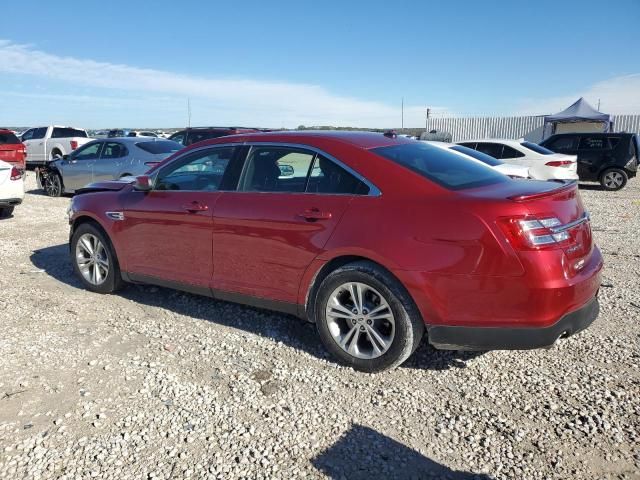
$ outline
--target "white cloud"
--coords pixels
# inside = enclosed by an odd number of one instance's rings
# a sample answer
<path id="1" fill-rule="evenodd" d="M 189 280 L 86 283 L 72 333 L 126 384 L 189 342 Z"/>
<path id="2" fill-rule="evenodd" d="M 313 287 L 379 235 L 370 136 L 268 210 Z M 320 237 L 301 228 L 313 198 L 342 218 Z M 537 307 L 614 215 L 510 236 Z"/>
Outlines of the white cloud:
<path id="1" fill-rule="evenodd" d="M 599 82 L 582 91 L 578 91 L 573 94 L 543 99 L 524 99 L 518 109 L 518 114 L 524 115 L 533 114 L 537 115 L 555 113 L 564 109 L 576 101 L 579 97 L 583 97 L 596 109 L 600 99 L 600 110 L 605 113 L 618 114 L 638 114 L 640 110 L 640 74 L 630 74 L 632 75 L 620 76 Z"/>
<path id="2" fill-rule="evenodd" d="M 0 40 L 0 72 L 41 77 L 78 86 L 105 89 L 128 93 L 142 92 L 146 95 L 168 96 L 172 103 L 190 96 L 195 120 L 225 122 L 266 126 L 329 125 L 344 125 L 368 127 L 382 127 L 399 126 L 401 119 L 400 106 L 391 106 L 380 102 L 363 100 L 333 93 L 318 85 L 231 78 L 207 78 L 171 72 L 69 57 L 63 57 L 37 50 L 30 46 L 16 44 L 6 40 Z M 425 108 L 418 106 L 406 106 L 404 120 L 406 127 L 418 127 L 424 124 Z"/>

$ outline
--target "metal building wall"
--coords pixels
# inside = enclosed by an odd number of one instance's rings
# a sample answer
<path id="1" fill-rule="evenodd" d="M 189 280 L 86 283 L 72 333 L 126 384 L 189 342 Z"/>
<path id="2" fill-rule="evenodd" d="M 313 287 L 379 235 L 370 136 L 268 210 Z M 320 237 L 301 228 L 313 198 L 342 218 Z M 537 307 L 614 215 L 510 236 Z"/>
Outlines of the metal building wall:
<path id="1" fill-rule="evenodd" d="M 515 139 L 523 137 L 538 129 L 542 129 L 544 122 L 544 116 L 521 116 L 517 117 L 451 117 L 431 118 L 427 120 L 426 131 L 436 130 L 451 133 L 453 142 L 466 139 L 487 138 L 508 138 Z M 619 115 L 613 117 L 615 131 L 620 131 L 640 133 L 640 115 Z"/>

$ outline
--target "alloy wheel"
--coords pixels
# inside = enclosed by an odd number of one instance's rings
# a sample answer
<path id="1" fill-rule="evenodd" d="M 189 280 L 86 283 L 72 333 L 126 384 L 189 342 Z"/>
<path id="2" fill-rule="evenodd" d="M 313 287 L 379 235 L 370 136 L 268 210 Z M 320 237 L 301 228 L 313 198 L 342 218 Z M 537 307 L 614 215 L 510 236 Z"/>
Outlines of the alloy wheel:
<path id="1" fill-rule="evenodd" d="M 76 244 L 76 262 L 79 270 L 86 281 L 97 286 L 103 284 L 107 277 L 109 272 L 109 262 L 106 250 L 99 238 L 89 233 L 84 233 L 78 240 Z"/>
<path id="2" fill-rule="evenodd" d="M 615 189 L 619 188 L 623 185 L 624 181 L 624 176 L 620 172 L 616 171 L 610 171 L 605 174 L 603 178 L 603 182 L 607 188 Z"/>
<path id="3" fill-rule="evenodd" d="M 329 297 L 325 312 L 325 319 L 329 332 L 338 346 L 350 355 L 362 359 L 371 359 L 379 357 L 389 350 L 393 342 L 395 334 L 395 319 L 389 303 L 377 290 L 366 284 L 358 282 L 349 282 L 341 285 L 334 290 Z"/>
<path id="4" fill-rule="evenodd" d="M 48 195 L 54 197 L 60 196 L 62 188 L 59 176 L 55 174 L 47 174 L 43 180 L 43 186 Z"/>

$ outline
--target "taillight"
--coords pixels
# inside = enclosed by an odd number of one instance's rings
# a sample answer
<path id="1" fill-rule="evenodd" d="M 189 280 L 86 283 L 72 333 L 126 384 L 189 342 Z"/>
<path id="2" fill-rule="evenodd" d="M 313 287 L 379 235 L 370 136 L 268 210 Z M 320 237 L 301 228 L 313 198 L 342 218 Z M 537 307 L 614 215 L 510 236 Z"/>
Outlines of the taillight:
<path id="1" fill-rule="evenodd" d="M 561 228 L 563 226 L 559 219 L 554 217 L 540 218 L 532 216 L 521 217 L 503 218 L 499 220 L 499 224 L 506 235 L 508 240 L 516 249 L 525 250 L 533 250 L 559 248 L 571 240 L 571 236 L 569 232 Z"/>
<path id="2" fill-rule="evenodd" d="M 23 175 L 22 171 L 15 167 L 12 167 L 12 169 L 10 175 L 10 179 L 15 181 L 21 179 Z"/>
<path id="3" fill-rule="evenodd" d="M 575 162 L 573 161 L 550 161 L 545 164 L 546 166 L 557 167 L 561 167 L 573 164 Z"/>
<path id="4" fill-rule="evenodd" d="M 74 150 L 78 147 L 78 142 L 74 140 L 71 140 L 70 143 L 71 149 Z"/>

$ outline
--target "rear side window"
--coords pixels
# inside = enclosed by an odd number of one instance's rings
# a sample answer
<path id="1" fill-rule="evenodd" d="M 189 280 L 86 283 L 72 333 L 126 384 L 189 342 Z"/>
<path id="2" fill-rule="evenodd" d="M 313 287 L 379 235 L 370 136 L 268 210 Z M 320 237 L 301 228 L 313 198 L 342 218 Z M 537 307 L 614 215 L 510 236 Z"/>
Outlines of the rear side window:
<path id="1" fill-rule="evenodd" d="M 609 145 L 611 149 L 615 149 L 618 145 L 620 141 L 620 138 L 618 137 L 608 137 Z"/>
<path id="2" fill-rule="evenodd" d="M 601 150 L 608 149 L 607 138 L 605 137 L 590 137 L 586 136 L 581 138 L 579 146 L 579 150 Z"/>
<path id="3" fill-rule="evenodd" d="M 171 140 L 184 145 L 185 141 L 184 143 L 185 136 L 183 132 L 179 132 L 175 134 L 174 134 L 169 137 L 169 140 Z"/>
<path id="4" fill-rule="evenodd" d="M 22 143 L 19 140 L 13 133 L 9 132 L 0 132 L 0 144 L 18 144 Z"/>
<path id="5" fill-rule="evenodd" d="M 343 168 L 339 165 L 321 155 L 316 155 L 313 166 L 307 184 L 306 192 L 311 193 L 336 194 L 368 195 L 370 189 L 365 183 Z"/>
<path id="6" fill-rule="evenodd" d="M 127 156 L 128 152 L 125 146 L 119 143 L 115 142 L 106 142 L 101 154 L 101 159 L 112 159 L 121 158 Z"/>
<path id="7" fill-rule="evenodd" d="M 510 159 L 524 157 L 525 155 L 521 152 L 520 152 L 513 148 L 507 145 L 503 145 L 503 147 L 502 154 L 500 158 L 503 159 Z"/>
<path id="8" fill-rule="evenodd" d="M 540 154 L 545 155 L 550 155 L 554 154 L 554 152 L 546 148 L 534 143 L 530 142 L 522 142 L 520 145 L 528 149 Z"/>
<path id="9" fill-rule="evenodd" d="M 563 136 L 552 140 L 549 145 L 551 149 L 557 152 L 572 151 L 577 149 L 577 138 L 573 136 Z"/>
<path id="10" fill-rule="evenodd" d="M 428 179 L 450 190 L 460 190 L 511 181 L 507 177 L 487 166 L 449 151 L 423 143 L 416 142 L 412 143 L 376 148 L 371 151 L 391 161 L 411 170 Z"/>
<path id="11" fill-rule="evenodd" d="M 166 140 L 164 141 L 149 141 L 136 143 L 137 147 L 149 153 L 154 154 L 164 154 L 177 152 L 183 148 L 183 146 L 175 141 Z"/>
<path id="12" fill-rule="evenodd" d="M 86 139 L 87 135 L 86 131 L 72 128 L 65 128 L 55 127 L 52 133 L 51 138 L 59 138 L 82 137 Z"/>

